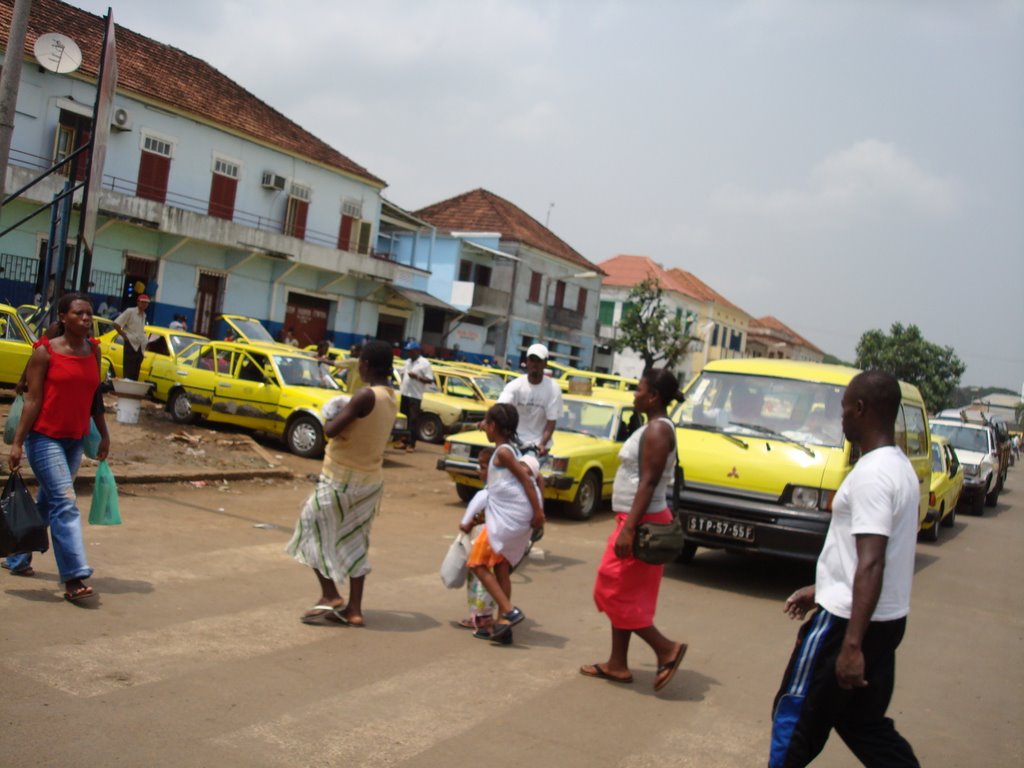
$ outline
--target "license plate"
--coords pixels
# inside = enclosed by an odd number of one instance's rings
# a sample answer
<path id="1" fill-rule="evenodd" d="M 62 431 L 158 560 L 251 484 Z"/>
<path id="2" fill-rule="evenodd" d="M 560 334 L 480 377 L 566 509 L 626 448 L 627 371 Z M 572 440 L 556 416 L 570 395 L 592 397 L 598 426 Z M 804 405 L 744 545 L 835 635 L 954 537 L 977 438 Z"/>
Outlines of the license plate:
<path id="1" fill-rule="evenodd" d="M 691 533 L 754 543 L 754 530 L 753 526 L 743 524 L 726 520 L 705 517 L 697 515 L 689 515 L 687 519 L 687 531 Z"/>

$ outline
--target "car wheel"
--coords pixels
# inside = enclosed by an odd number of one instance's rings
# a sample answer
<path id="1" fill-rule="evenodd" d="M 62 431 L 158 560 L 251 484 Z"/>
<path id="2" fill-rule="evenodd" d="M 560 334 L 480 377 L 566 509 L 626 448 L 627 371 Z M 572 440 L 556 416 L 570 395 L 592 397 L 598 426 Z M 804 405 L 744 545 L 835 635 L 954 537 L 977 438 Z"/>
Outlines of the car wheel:
<path id="1" fill-rule="evenodd" d="M 923 529 L 921 531 L 921 538 L 925 541 L 936 543 L 939 539 L 939 533 L 940 521 L 944 510 L 944 506 L 939 509 L 938 516 L 929 528 Z"/>
<path id="2" fill-rule="evenodd" d="M 689 541 L 685 541 L 680 555 L 676 558 L 676 562 L 683 563 L 690 563 L 694 558 L 697 551 L 698 547 L 694 542 Z"/>
<path id="3" fill-rule="evenodd" d="M 191 424 L 195 419 L 195 415 L 190 402 L 184 389 L 178 389 L 171 393 L 168 408 L 174 422 L 181 424 Z"/>
<path id="4" fill-rule="evenodd" d="M 325 441 L 322 427 L 319 421 L 312 416 L 304 415 L 296 418 L 290 423 L 286 431 L 285 440 L 289 449 L 293 454 L 305 458 L 316 458 L 322 455 L 324 449 Z"/>
<path id="5" fill-rule="evenodd" d="M 1001 482 L 1000 482 L 986 494 L 984 502 L 988 507 L 995 507 L 1001 490 Z"/>
<path id="6" fill-rule="evenodd" d="M 468 503 L 474 496 L 478 489 L 463 483 L 456 483 L 455 486 L 458 496 L 463 502 Z"/>
<path id="7" fill-rule="evenodd" d="M 943 527 L 950 528 L 954 527 L 956 517 L 957 505 L 953 505 L 953 506 L 947 516 L 941 520 L 941 524 Z"/>
<path id="8" fill-rule="evenodd" d="M 585 474 L 580 483 L 575 497 L 568 506 L 568 516 L 573 519 L 580 520 L 588 520 L 598 508 L 601 500 L 601 477 L 597 470 L 592 469 Z"/>
<path id="9" fill-rule="evenodd" d="M 983 515 L 985 498 L 985 494 L 981 493 L 976 495 L 972 500 L 970 509 L 970 513 L 974 516 L 979 516 Z M 987 493 L 987 486 L 986 491 Z"/>
<path id="10" fill-rule="evenodd" d="M 424 442 L 433 443 L 441 443 L 443 440 L 443 427 L 440 420 L 436 415 L 430 414 L 421 414 L 417 423 L 417 439 Z"/>

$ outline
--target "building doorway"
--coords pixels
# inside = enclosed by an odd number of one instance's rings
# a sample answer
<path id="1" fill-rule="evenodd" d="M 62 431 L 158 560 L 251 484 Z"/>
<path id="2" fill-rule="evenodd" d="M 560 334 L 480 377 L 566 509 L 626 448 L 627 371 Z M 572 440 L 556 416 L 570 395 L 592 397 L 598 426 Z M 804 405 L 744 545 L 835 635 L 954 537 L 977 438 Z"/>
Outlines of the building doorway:
<path id="1" fill-rule="evenodd" d="M 214 320 L 221 314 L 225 283 L 225 276 L 219 273 L 200 270 L 198 274 L 197 290 L 195 302 L 195 314 L 193 331 L 212 338 L 212 333 L 215 327 Z"/>
<path id="2" fill-rule="evenodd" d="M 293 333 L 300 347 L 317 344 L 327 336 L 330 301 L 316 297 L 290 292 L 287 301 L 283 325 L 285 329 L 295 328 Z"/>
<path id="3" fill-rule="evenodd" d="M 406 319 L 402 317 L 382 313 L 378 315 L 377 338 L 385 341 L 394 346 L 400 346 L 405 336 L 405 329 Z"/>

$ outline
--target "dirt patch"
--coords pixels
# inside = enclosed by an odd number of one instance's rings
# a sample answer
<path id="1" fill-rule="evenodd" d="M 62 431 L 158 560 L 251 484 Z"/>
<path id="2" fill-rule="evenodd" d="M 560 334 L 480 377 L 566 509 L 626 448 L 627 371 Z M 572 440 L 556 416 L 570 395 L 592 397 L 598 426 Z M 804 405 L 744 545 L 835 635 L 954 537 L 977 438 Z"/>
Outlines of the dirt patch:
<path id="1" fill-rule="evenodd" d="M 105 396 L 107 426 L 111 437 L 111 448 L 108 462 L 116 476 L 121 469 L 133 472 L 149 470 L 199 468 L 206 470 L 231 470 L 264 469 L 281 463 L 283 456 L 271 446 L 264 448 L 242 430 L 201 424 L 185 426 L 174 423 L 161 403 L 142 401 L 137 424 L 121 424 L 116 417 L 116 396 L 109 394 Z M 0 392 L 0 423 L 5 423 L 14 392 Z M 3 445 L 0 455 L 6 456 L 9 446 Z M 83 458 L 83 470 L 91 462 Z"/>

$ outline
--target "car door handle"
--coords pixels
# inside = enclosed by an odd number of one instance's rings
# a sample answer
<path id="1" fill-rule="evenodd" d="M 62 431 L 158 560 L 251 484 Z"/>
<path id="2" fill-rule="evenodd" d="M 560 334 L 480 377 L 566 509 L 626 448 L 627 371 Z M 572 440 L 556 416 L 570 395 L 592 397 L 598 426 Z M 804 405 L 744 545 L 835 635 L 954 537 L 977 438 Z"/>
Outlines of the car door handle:
<path id="1" fill-rule="evenodd" d="M 231 383 L 227 382 L 218 382 L 217 386 L 220 387 L 231 387 L 232 385 Z"/>

